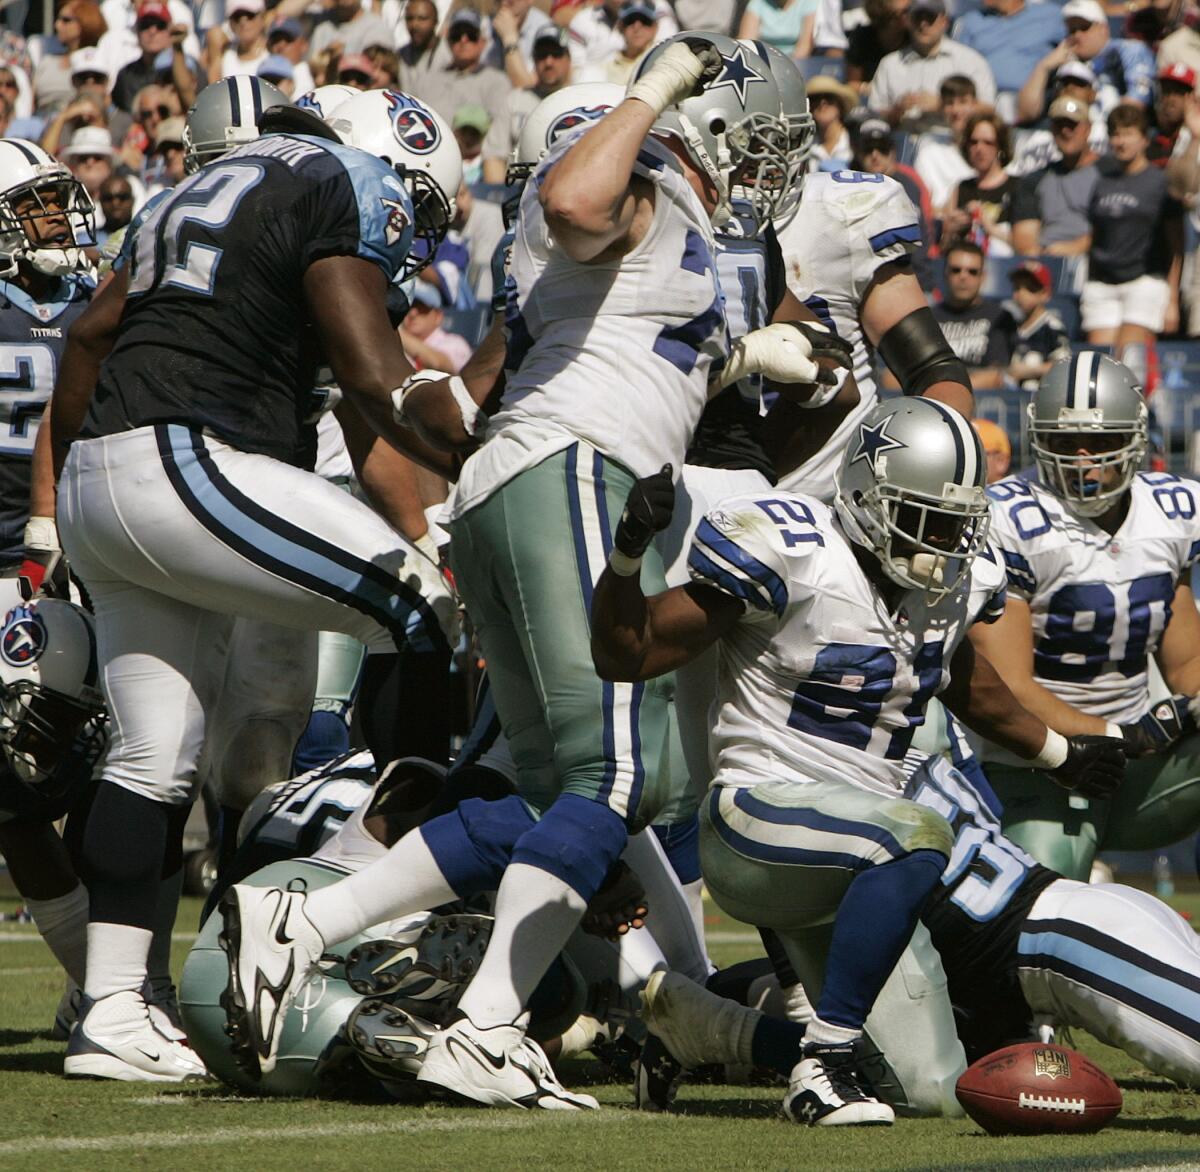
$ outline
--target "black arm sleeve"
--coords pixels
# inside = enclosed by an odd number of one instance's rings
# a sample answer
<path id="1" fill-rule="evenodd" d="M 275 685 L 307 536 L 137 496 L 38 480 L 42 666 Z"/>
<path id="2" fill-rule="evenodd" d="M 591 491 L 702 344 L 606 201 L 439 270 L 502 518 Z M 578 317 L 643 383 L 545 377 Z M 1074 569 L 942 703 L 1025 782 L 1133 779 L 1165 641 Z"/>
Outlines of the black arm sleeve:
<path id="1" fill-rule="evenodd" d="M 940 382 L 958 382 L 970 393 L 973 389 L 966 366 L 951 349 L 930 309 L 924 306 L 908 314 L 888 330 L 880 340 L 877 349 L 899 382 L 905 395 L 918 396 L 933 384 Z"/>
<path id="2" fill-rule="evenodd" d="M 766 301 L 768 322 L 778 308 L 787 289 L 785 263 L 775 230 L 769 221 L 763 234 L 766 258 Z"/>

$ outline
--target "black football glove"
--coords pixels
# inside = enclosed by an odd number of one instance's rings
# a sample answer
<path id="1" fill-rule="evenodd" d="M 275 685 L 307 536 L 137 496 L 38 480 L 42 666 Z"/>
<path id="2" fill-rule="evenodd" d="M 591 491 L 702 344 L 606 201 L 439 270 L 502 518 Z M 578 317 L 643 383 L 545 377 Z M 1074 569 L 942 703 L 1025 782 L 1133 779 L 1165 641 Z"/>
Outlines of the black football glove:
<path id="1" fill-rule="evenodd" d="M 1120 726 L 1127 758 L 1135 758 L 1165 751 L 1184 736 L 1196 731 L 1196 723 L 1189 711 L 1189 697 L 1177 695 L 1156 702 L 1147 713 L 1134 723 Z"/>
<path id="2" fill-rule="evenodd" d="M 1065 762 L 1057 769 L 1049 772 L 1056 783 L 1068 790 L 1090 798 L 1105 798 L 1111 796 L 1123 781 L 1126 755 L 1123 739 L 1097 735 L 1080 735 L 1067 738 L 1068 753 Z"/>
<path id="3" fill-rule="evenodd" d="M 815 362 L 830 360 L 838 367 L 852 369 L 852 349 L 848 341 L 839 336 L 830 328 L 808 321 L 791 320 L 785 323 L 799 332 L 806 338 L 811 347 L 811 359 Z M 836 384 L 837 378 L 836 372 L 822 367 L 818 379 L 824 385 L 832 386 Z"/>
<path id="4" fill-rule="evenodd" d="M 672 465 L 666 463 L 659 472 L 637 480 L 630 491 L 613 539 L 615 549 L 628 558 L 635 559 L 642 557 L 655 535 L 669 525 L 673 514 L 675 492 Z"/>

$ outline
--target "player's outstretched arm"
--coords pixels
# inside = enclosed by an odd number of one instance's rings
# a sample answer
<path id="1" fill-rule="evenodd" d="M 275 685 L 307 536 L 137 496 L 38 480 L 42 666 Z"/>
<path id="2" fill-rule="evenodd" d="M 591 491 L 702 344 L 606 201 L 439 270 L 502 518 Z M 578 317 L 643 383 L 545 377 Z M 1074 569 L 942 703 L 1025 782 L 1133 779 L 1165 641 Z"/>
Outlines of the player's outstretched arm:
<path id="1" fill-rule="evenodd" d="M 1113 793 L 1124 778 L 1125 751 L 1123 738 L 1100 735 L 1062 736 L 1019 703 L 990 661 L 967 639 L 958 646 L 950 663 L 950 685 L 938 698 L 971 729 L 1046 772 L 1061 787 L 1091 797 L 1104 797 Z"/>
<path id="2" fill-rule="evenodd" d="M 1103 735 L 1112 731 L 1105 720 L 1083 712 L 1062 700 L 1036 681 L 1033 674 L 1033 652 L 1032 619 L 1028 604 L 1010 593 L 1002 616 L 994 623 L 974 623 L 967 637 L 974 647 L 995 669 L 1017 702 L 1042 722 L 1063 735 Z"/>
<path id="3" fill-rule="evenodd" d="M 641 559 L 656 534 L 668 526 L 673 511 L 674 489 L 671 465 L 667 465 L 659 472 L 634 483 L 613 539 L 613 553 L 596 586 L 592 606 L 592 658 L 598 674 L 606 680 L 640 681 L 668 673 L 695 658 L 732 626 L 742 614 L 742 604 L 731 596 L 697 583 L 672 588 L 648 598 L 642 592 L 640 580 Z"/>

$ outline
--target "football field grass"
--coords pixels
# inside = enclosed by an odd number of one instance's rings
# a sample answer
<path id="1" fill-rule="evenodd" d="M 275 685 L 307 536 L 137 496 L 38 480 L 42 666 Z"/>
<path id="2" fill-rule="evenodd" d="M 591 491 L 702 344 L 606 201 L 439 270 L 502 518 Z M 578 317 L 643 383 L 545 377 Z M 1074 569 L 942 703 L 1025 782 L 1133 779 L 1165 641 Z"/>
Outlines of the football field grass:
<path id="1" fill-rule="evenodd" d="M 1028 1170 L 1200 1168 L 1200 1098 L 1151 1075 L 1123 1055 L 1078 1036 L 1074 1041 L 1120 1082 L 1126 1103 L 1121 1118 L 1100 1134 L 1089 1137 L 992 1138 L 968 1120 L 900 1120 L 892 1129 L 806 1129 L 784 1122 L 778 1116 L 780 1088 L 728 1086 L 683 1087 L 674 1115 L 647 1115 L 632 1111 L 629 1085 L 604 1082 L 600 1064 L 587 1059 L 567 1066 L 564 1082 L 593 1091 L 604 1107 L 595 1113 L 503 1112 L 430 1105 L 246 1099 L 212 1083 L 183 1088 L 64 1080 L 60 1075 L 63 1046 L 48 1037 L 61 986 L 60 973 L 31 926 L 0 922 L 0 1170 L 167 1169 L 179 1172 L 243 1169 L 307 1172 L 312 1169 L 392 1170 L 595 1169 L 605 1170 L 808 1169 L 889 1170 L 991 1168 Z M 713 916 L 714 960 L 724 964 L 759 952 L 745 927 Z M 182 967 L 199 902 L 187 899 L 180 913 L 174 971 Z M 1181 897 L 1180 909 L 1200 911 L 1200 898 Z M 0 900 L 0 911 L 12 911 L 14 902 Z"/>

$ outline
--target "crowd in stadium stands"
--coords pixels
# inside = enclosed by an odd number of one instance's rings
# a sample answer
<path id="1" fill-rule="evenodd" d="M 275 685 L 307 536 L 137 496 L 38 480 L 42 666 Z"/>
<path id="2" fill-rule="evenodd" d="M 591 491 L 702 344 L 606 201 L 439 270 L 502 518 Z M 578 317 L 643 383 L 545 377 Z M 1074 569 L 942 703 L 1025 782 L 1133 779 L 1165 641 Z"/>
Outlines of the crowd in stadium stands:
<path id="1" fill-rule="evenodd" d="M 1193 0 L 1107 5 L 1097 0 L 598 0 L 485 0 L 476 8 L 455 0 L 214 0 L 64 0 L 55 6 L 19 0 L 0 10 L 0 136 L 33 138 L 71 167 L 96 201 L 100 244 L 151 195 L 183 178 L 183 116 L 203 85 L 235 74 L 258 74 L 292 97 L 333 81 L 359 88 L 399 87 L 428 102 L 451 122 L 466 164 L 457 222 L 411 311 L 404 333 L 418 363 L 455 371 L 484 326 L 492 291 L 488 256 L 499 238 L 506 162 L 525 119 L 540 99 L 571 82 L 627 82 L 654 44 L 682 28 L 721 30 L 766 41 L 801 61 L 818 130 L 812 169 L 855 169 L 892 176 L 904 186 L 920 213 L 926 239 L 916 269 L 951 343 L 976 374 L 978 391 L 1011 394 L 1027 387 L 1074 343 L 1109 345 L 1154 389 L 1163 380 L 1162 351 L 1169 344 L 1175 384 L 1194 361 L 1187 339 L 1200 338 L 1200 98 L 1200 7 Z"/>

